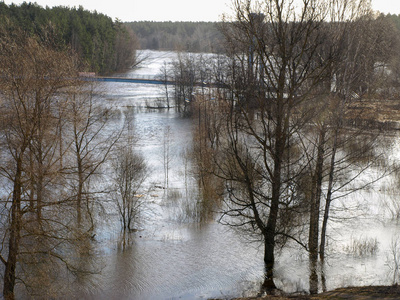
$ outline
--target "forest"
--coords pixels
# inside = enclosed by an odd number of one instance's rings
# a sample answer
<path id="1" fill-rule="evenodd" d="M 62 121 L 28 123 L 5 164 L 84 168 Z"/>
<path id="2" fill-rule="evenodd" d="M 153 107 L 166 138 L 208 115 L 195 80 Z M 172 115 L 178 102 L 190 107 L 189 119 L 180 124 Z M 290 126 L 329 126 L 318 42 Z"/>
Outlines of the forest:
<path id="1" fill-rule="evenodd" d="M 179 51 L 211 53 L 220 53 L 224 51 L 223 38 L 221 31 L 222 22 L 172 22 L 137 21 L 133 22 L 124 22 L 127 27 L 132 29 L 139 41 L 140 49 Z M 382 14 L 378 18 L 387 20 L 394 25 L 397 30 L 400 30 L 400 15 Z"/>
<path id="2" fill-rule="evenodd" d="M 103 14 L 86 10 L 82 6 L 73 8 L 62 6 L 49 8 L 49 7 L 44 8 L 35 3 L 25 2 L 19 6 L 14 4 L 8 5 L 1 1 L 0 6 L 0 17 L 2 20 L 2 26 L 6 26 L 9 30 L 13 31 L 17 28 L 22 29 L 26 34 L 36 36 L 42 39 L 51 34 L 54 43 L 59 47 L 69 47 L 73 52 L 77 53 L 81 61 L 81 71 L 89 71 L 101 74 L 124 70 L 135 65 L 135 51 L 137 47 L 137 41 L 135 35 L 122 23 L 118 21 L 114 21 L 109 17 Z"/>
<path id="3" fill-rule="evenodd" d="M 162 22 L 138 21 L 124 23 L 134 31 L 140 43 L 141 49 L 164 50 L 169 50 L 173 51 L 178 50 L 183 51 L 196 52 L 217 53 L 223 50 L 221 43 L 222 36 L 218 28 L 221 23 L 205 22 Z"/>

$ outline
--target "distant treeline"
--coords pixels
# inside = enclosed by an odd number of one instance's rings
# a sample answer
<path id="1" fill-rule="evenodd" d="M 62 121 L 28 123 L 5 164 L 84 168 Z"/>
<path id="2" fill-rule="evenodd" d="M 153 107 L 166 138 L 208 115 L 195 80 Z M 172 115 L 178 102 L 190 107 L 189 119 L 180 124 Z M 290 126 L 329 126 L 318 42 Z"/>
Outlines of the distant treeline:
<path id="1" fill-rule="evenodd" d="M 105 73 L 122 70 L 129 67 L 135 63 L 135 50 L 137 47 L 137 41 L 132 31 L 120 22 L 115 22 L 109 17 L 103 14 L 86 10 L 81 6 L 77 8 L 72 8 L 61 6 L 50 8 L 48 7 L 44 8 L 35 3 L 24 3 L 19 6 L 14 4 L 8 5 L 0 1 L 0 29 L 13 31 L 17 29 L 22 31 L 31 36 L 36 36 L 41 39 L 48 38 L 50 35 L 57 47 L 66 46 L 71 47 L 72 51 L 76 52 L 82 61 L 82 67 L 89 71 L 101 73 Z"/>
<path id="2" fill-rule="evenodd" d="M 140 49 L 163 50 L 176 50 L 192 52 L 210 52 L 219 53 L 224 51 L 223 40 L 223 36 L 219 29 L 222 23 L 214 22 L 164 22 L 142 21 L 130 22 L 124 23 L 127 27 L 133 30 L 139 41 Z M 396 27 L 400 30 L 400 15 L 383 14 L 378 17 L 391 20 Z"/>
<path id="3" fill-rule="evenodd" d="M 223 49 L 221 44 L 222 36 L 218 29 L 219 23 L 209 22 L 158 22 L 142 21 L 140 22 L 129 22 L 125 24 L 134 31 L 139 40 L 141 49 L 162 50 L 179 50 L 193 52 L 219 52 Z"/>
<path id="4" fill-rule="evenodd" d="M 393 14 L 389 14 L 385 15 L 383 13 L 380 17 L 389 19 L 395 26 L 400 32 L 400 15 Z"/>

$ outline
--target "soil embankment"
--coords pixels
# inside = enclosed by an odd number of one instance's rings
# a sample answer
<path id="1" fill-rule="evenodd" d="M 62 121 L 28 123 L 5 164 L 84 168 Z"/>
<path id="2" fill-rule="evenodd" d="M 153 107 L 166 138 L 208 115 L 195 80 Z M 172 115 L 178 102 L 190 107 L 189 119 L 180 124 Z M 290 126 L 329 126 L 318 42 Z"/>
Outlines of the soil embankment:
<path id="1" fill-rule="evenodd" d="M 399 284 L 394 286 L 375 286 L 355 287 L 339 288 L 332 291 L 327 292 L 316 295 L 297 295 L 277 296 L 273 296 L 269 295 L 261 297 L 238 298 L 234 300 L 290 300 L 294 299 L 309 300 L 338 300 L 347 299 L 354 300 L 391 299 L 400 299 L 400 288 Z"/>

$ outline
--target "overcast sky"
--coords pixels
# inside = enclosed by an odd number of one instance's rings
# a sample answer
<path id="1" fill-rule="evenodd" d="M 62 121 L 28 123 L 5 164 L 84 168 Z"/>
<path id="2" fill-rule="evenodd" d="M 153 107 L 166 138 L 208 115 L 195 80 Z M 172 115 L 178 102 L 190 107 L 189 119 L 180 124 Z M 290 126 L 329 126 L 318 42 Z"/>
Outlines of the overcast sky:
<path id="1" fill-rule="evenodd" d="M 231 14 L 231 0 L 26 0 L 26 2 L 36 2 L 43 7 L 47 6 L 51 7 L 60 5 L 73 7 L 81 5 L 86 9 L 91 11 L 95 10 L 113 18 L 117 18 L 123 21 L 140 21 L 144 20 L 161 21 L 220 21 L 223 13 Z M 400 0 L 372 0 L 373 9 L 378 10 L 385 13 L 400 14 Z M 3 0 L 7 4 L 13 3 L 20 4 L 24 0 Z"/>

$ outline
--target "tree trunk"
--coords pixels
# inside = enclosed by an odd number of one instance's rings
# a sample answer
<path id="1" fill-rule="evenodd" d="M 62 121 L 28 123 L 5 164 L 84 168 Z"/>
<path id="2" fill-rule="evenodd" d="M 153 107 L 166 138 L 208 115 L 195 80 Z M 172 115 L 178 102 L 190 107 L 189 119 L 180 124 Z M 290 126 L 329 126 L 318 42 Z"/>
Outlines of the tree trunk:
<path id="1" fill-rule="evenodd" d="M 77 221 L 78 227 L 80 227 L 82 219 L 82 212 L 81 214 L 82 206 L 83 194 L 84 178 L 82 162 L 80 155 L 79 149 L 77 147 L 77 160 L 78 182 L 77 201 L 76 206 L 77 204 Z"/>
<path id="2" fill-rule="evenodd" d="M 35 208 L 35 192 L 36 194 L 35 187 L 35 178 L 33 174 L 34 167 L 33 154 L 31 150 L 29 153 L 30 171 L 29 190 L 29 208 L 31 212 L 34 212 Z"/>
<path id="3" fill-rule="evenodd" d="M 37 212 L 37 218 L 38 224 L 40 224 L 42 220 L 42 216 L 43 198 L 44 181 L 43 170 L 43 166 L 41 163 L 38 171 L 37 190 L 37 208 L 36 214 Z"/>
<path id="4" fill-rule="evenodd" d="M 265 272 L 264 276 L 264 281 L 262 285 L 262 291 L 267 292 L 267 293 L 277 288 L 275 287 L 273 272 L 275 259 L 274 259 L 275 237 L 275 233 L 270 231 L 266 233 L 264 237 L 265 241 L 264 258 Z"/>
<path id="5" fill-rule="evenodd" d="M 322 269 L 321 275 L 322 287 L 323 292 L 327 291 L 326 283 L 325 268 L 325 255 L 326 237 L 327 227 L 329 216 L 330 207 L 332 200 L 332 194 L 334 174 L 335 159 L 337 148 L 337 144 L 338 132 L 336 129 L 335 135 L 331 158 L 329 169 L 328 189 L 326 199 L 323 219 L 321 231 L 321 235 L 319 253 Z"/>
<path id="6" fill-rule="evenodd" d="M 335 160 L 336 153 L 337 149 L 338 131 L 336 129 L 335 135 L 331 158 L 329 169 L 329 178 L 327 194 L 324 213 L 322 226 L 321 231 L 320 254 L 320 259 L 322 263 L 324 263 L 325 257 L 326 236 L 328 219 L 329 219 L 329 214 L 330 206 L 332 199 L 332 194 L 334 174 Z"/>
<path id="7" fill-rule="evenodd" d="M 272 193 L 270 210 L 264 235 L 265 243 L 264 255 L 265 271 L 265 279 L 263 285 L 263 289 L 269 290 L 276 289 L 273 279 L 273 271 L 275 259 L 274 256 L 276 227 L 279 210 L 279 204 L 281 188 L 281 181 L 282 161 L 286 140 L 286 131 L 283 120 L 283 106 L 278 102 L 278 119 L 276 131 L 276 139 L 274 161 L 274 171 L 272 181 Z"/>
<path id="8" fill-rule="evenodd" d="M 311 199 L 310 210 L 310 217 L 309 240 L 309 253 L 310 275 L 309 281 L 310 287 L 310 294 L 318 294 L 318 275 L 317 271 L 318 263 L 318 250 L 319 228 L 320 206 L 320 202 L 322 191 L 323 167 L 324 158 L 325 142 L 325 128 L 324 126 L 320 129 L 320 133 L 318 143 L 317 159 L 315 169 L 315 173 L 313 174 Z"/>
<path id="9" fill-rule="evenodd" d="M 22 216 L 21 211 L 22 178 L 22 159 L 20 156 L 17 161 L 17 167 L 15 176 L 14 181 L 14 187 L 12 200 L 11 213 L 10 232 L 8 250 L 8 257 L 5 265 L 5 269 L 3 283 L 3 295 L 6 300 L 10 300 L 15 298 L 14 291 L 16 275 L 15 273 L 16 269 L 19 247 L 21 224 L 21 220 Z"/>

